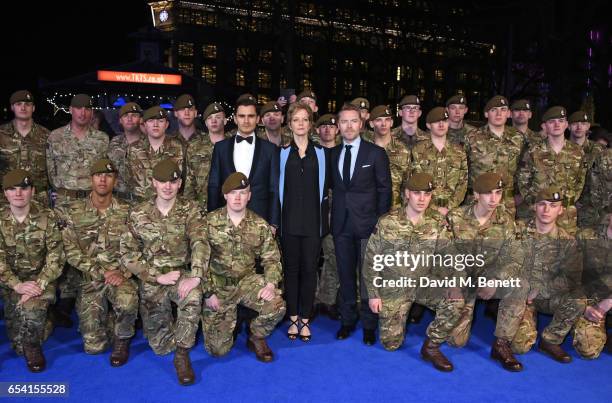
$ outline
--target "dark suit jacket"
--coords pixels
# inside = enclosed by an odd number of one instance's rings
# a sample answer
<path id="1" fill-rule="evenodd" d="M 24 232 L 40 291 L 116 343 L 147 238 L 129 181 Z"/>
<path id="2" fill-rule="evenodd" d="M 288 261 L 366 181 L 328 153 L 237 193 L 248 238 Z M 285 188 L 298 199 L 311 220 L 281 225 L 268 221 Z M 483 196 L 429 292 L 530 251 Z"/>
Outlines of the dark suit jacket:
<path id="1" fill-rule="evenodd" d="M 247 207 L 273 225 L 280 226 L 280 210 L 278 190 L 279 170 L 279 149 L 272 143 L 262 140 L 255 136 L 255 147 L 252 166 L 249 177 L 252 195 Z M 233 160 L 233 155 L 235 139 L 232 137 L 216 143 L 213 150 L 208 186 L 208 211 L 212 211 L 225 205 L 226 203 L 221 190 L 223 183 L 230 174 L 236 171 Z"/>
<path id="2" fill-rule="evenodd" d="M 389 211 L 391 203 L 392 188 L 389 161 L 387 154 L 383 148 L 362 139 L 360 145 L 355 165 L 354 172 L 348 187 L 344 185 L 338 166 L 339 158 L 344 144 L 337 145 L 331 151 L 332 205 L 331 230 L 334 236 L 341 232 L 347 219 L 350 217 L 354 227 L 355 234 L 360 238 L 365 239 L 370 236 L 378 218 Z"/>

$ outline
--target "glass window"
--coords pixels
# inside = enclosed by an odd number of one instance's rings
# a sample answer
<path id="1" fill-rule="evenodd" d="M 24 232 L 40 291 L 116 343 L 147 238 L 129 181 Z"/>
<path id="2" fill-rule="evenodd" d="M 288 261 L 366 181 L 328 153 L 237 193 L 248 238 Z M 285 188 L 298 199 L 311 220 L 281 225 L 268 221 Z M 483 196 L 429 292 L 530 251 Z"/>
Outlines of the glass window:
<path id="1" fill-rule="evenodd" d="M 178 45 L 178 54 L 179 56 L 188 57 L 192 57 L 194 54 L 194 44 L 190 42 L 179 42 Z"/>
<path id="2" fill-rule="evenodd" d="M 242 68 L 237 68 L 236 70 L 235 81 L 235 85 L 244 87 L 246 84 L 246 78 L 245 70 Z"/>
<path id="3" fill-rule="evenodd" d="M 179 62 L 178 65 L 178 69 L 185 74 L 193 76 L 193 63 L 183 62 Z"/>
<path id="4" fill-rule="evenodd" d="M 268 70 L 259 70 L 258 73 L 258 84 L 259 88 L 271 88 L 271 72 Z"/>
<path id="5" fill-rule="evenodd" d="M 217 49 L 216 45 L 212 44 L 204 44 L 202 47 L 202 51 L 203 57 L 208 58 L 216 58 L 217 56 Z"/>
<path id="6" fill-rule="evenodd" d="M 205 82 L 209 83 L 210 84 L 216 84 L 216 66 L 212 65 L 203 65 L 201 71 L 201 75 Z"/>

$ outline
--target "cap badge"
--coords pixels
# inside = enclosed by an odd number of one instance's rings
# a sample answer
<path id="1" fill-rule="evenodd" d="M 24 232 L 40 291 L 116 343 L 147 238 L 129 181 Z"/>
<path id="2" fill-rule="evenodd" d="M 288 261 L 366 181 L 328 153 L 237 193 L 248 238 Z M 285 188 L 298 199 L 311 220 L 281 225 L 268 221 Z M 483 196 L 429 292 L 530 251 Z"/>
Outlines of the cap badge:
<path id="1" fill-rule="evenodd" d="M 106 168 L 108 171 L 112 171 L 112 167 L 109 163 L 108 165 L 107 163 Z"/>
<path id="2" fill-rule="evenodd" d="M 173 171 L 172 177 L 174 178 L 172 179 L 177 179 L 178 177 L 178 175 L 176 171 Z"/>

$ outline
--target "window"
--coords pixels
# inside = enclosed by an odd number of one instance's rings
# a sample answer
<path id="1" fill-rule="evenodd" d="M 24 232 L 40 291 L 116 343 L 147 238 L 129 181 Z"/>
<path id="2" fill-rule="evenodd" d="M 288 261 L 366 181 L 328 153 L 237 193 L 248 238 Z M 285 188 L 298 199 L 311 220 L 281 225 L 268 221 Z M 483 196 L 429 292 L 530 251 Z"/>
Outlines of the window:
<path id="1" fill-rule="evenodd" d="M 236 61 L 239 62 L 244 62 L 248 60 L 248 48 L 236 48 Z"/>
<path id="2" fill-rule="evenodd" d="M 264 104 L 270 101 L 270 96 L 265 94 L 259 94 L 258 93 L 257 98 L 259 104 Z"/>
<path id="3" fill-rule="evenodd" d="M 302 83 L 302 88 L 312 88 L 311 74 L 307 72 L 305 72 L 306 73 L 303 73 L 302 78 L 301 85 Z"/>
<path id="4" fill-rule="evenodd" d="M 279 80 L 279 84 L 280 88 L 287 88 L 288 86 L 288 82 L 287 78 L 281 75 Z"/>
<path id="5" fill-rule="evenodd" d="M 329 100 L 327 104 L 327 108 L 328 112 L 333 113 L 336 109 L 336 100 Z"/>
<path id="6" fill-rule="evenodd" d="M 345 80 L 344 85 L 344 94 L 345 96 L 349 96 L 352 95 L 352 82 L 348 80 Z"/>
<path id="7" fill-rule="evenodd" d="M 336 58 L 332 58 L 329 60 L 330 64 L 330 69 L 335 71 L 337 68 L 337 60 Z"/>
<path id="8" fill-rule="evenodd" d="M 259 70 L 258 73 L 258 84 L 259 88 L 271 88 L 271 72 L 268 70 Z"/>
<path id="9" fill-rule="evenodd" d="M 420 88 L 418 92 L 418 97 L 419 97 L 422 102 L 425 98 L 426 93 L 425 88 Z"/>
<path id="10" fill-rule="evenodd" d="M 361 61 L 360 64 L 361 71 L 365 73 L 366 72 L 368 71 L 368 62 L 366 61 Z"/>
<path id="11" fill-rule="evenodd" d="M 365 97 L 367 96 L 368 88 L 367 81 L 365 80 L 360 80 L 359 83 L 359 95 Z"/>
<path id="12" fill-rule="evenodd" d="M 304 68 L 308 68 L 309 69 L 313 67 L 313 56 L 310 54 L 301 54 L 301 61 Z"/>
<path id="13" fill-rule="evenodd" d="M 216 84 L 216 66 L 212 65 L 203 65 L 201 71 L 201 75 L 205 82 L 209 83 L 210 84 Z"/>
<path id="14" fill-rule="evenodd" d="M 436 104 L 440 104 L 443 102 L 444 98 L 444 91 L 441 89 L 434 89 L 434 100 Z"/>
<path id="15" fill-rule="evenodd" d="M 261 49 L 259 53 L 259 62 L 264 63 L 272 63 L 273 56 L 272 51 L 273 50 Z"/>
<path id="16" fill-rule="evenodd" d="M 434 72 L 434 77 L 435 81 L 443 81 L 444 79 L 444 70 L 440 69 L 436 69 Z"/>
<path id="17" fill-rule="evenodd" d="M 188 57 L 192 57 L 194 54 L 194 44 L 190 42 L 179 42 L 178 47 L 178 54 L 179 56 Z"/>
<path id="18" fill-rule="evenodd" d="M 468 76 L 466 72 L 459 72 L 458 75 L 458 81 L 463 82 L 465 82 L 466 81 Z"/>
<path id="19" fill-rule="evenodd" d="M 188 75 L 193 75 L 193 63 L 181 62 L 179 62 L 178 65 L 178 69 L 182 72 Z"/>
<path id="20" fill-rule="evenodd" d="M 337 86 L 337 77 L 332 77 L 331 92 L 332 95 L 334 95 L 336 94 Z"/>
<path id="21" fill-rule="evenodd" d="M 245 71 L 243 68 L 237 68 L 236 70 L 235 81 L 235 85 L 244 87 L 246 85 L 246 81 L 245 76 L 246 76 Z"/>
<path id="22" fill-rule="evenodd" d="M 417 71 L 417 78 L 419 81 L 423 80 L 425 76 L 423 68 L 418 68 Z"/>
<path id="23" fill-rule="evenodd" d="M 217 56 L 217 49 L 216 45 L 210 44 L 204 44 L 202 47 L 202 53 L 203 57 L 208 58 L 216 58 Z"/>
<path id="24" fill-rule="evenodd" d="M 474 74 L 471 74 L 471 80 L 472 80 L 476 83 L 480 83 L 481 79 L 480 75 L 476 73 L 472 73 Z"/>
<path id="25" fill-rule="evenodd" d="M 344 62 L 344 70 L 347 71 L 351 71 L 353 68 L 353 61 L 349 59 L 345 59 Z"/>

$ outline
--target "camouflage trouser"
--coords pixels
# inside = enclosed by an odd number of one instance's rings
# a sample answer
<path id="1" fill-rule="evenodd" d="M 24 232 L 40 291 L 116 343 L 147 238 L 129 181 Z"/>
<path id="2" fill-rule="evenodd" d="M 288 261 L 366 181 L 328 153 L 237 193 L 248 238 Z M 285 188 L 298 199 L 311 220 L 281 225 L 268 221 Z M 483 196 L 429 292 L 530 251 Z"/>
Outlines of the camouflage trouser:
<path id="1" fill-rule="evenodd" d="M 178 285 L 183 278 L 182 276 L 175 285 L 165 285 L 146 283 L 142 283 L 140 289 L 140 297 L 143 308 L 141 312 L 144 332 L 154 352 L 159 355 L 164 355 L 174 350 L 177 346 L 188 349 L 194 346 L 202 304 L 202 291 L 200 286 L 196 287 L 183 299 L 179 301 L 178 290 Z M 177 304 L 177 318 L 173 318 L 172 303 Z"/>
<path id="2" fill-rule="evenodd" d="M 533 305 L 527 305 L 525 308 L 524 313 L 514 337 L 512 340 L 511 347 L 515 354 L 523 354 L 528 352 L 536 342 L 537 338 L 537 313 Z"/>
<path id="3" fill-rule="evenodd" d="M 339 282 L 336 265 L 336 259 L 333 238 L 331 233 L 323 238 L 322 245 L 324 260 L 318 283 L 316 298 L 316 303 L 321 303 L 329 306 L 336 305 L 339 286 Z"/>
<path id="4" fill-rule="evenodd" d="M 214 311 L 204 306 L 202 312 L 202 325 L 204 337 L 204 346 L 208 353 L 216 357 L 228 354 L 233 344 L 233 331 L 236 325 L 238 305 L 242 305 L 257 312 L 258 316 L 251 321 L 250 326 L 251 335 L 263 338 L 269 336 L 285 314 L 286 310 L 285 303 L 281 296 L 281 291 L 277 289 L 275 298 L 269 301 L 258 298 L 258 293 L 265 285 L 264 277 L 259 274 L 252 274 L 244 277 L 235 285 L 228 285 L 218 288 L 215 294 L 219 300 L 219 309 Z"/>
<path id="5" fill-rule="evenodd" d="M 101 284 L 96 290 L 89 284 L 81 288 L 77 301 L 77 311 L 79 318 L 79 329 L 83 339 L 85 352 L 89 354 L 95 354 L 105 351 L 109 345 L 109 338 L 113 336 L 122 339 L 131 338 L 134 334 L 134 326 L 138 310 L 138 291 L 135 281 L 127 278 L 119 287 Z M 114 321 L 108 319 L 108 302 L 112 306 L 114 313 Z"/>
<path id="6" fill-rule="evenodd" d="M 580 354 L 582 358 L 589 359 L 597 359 L 605 346 L 607 339 L 607 335 L 605 325 L 605 318 L 603 318 L 598 322 L 592 322 L 581 316 L 574 326 L 572 335 L 573 339 L 573 348 Z"/>
<path id="7" fill-rule="evenodd" d="M 82 282 L 82 276 L 81 272 L 73 267 L 66 263 L 64 266 L 63 272 L 58 281 L 58 287 L 60 291 L 60 299 L 76 298 Z"/>
<path id="8" fill-rule="evenodd" d="M 56 290 L 54 284 L 49 284 L 41 296 L 29 300 L 23 304 L 18 304 L 21 295 L 7 288 L 3 288 L 4 310 L 5 321 L 9 340 L 10 340 L 13 348 L 18 355 L 23 355 L 23 345 L 27 343 L 40 346 L 49 334 L 47 331 L 47 314 L 49 305 L 54 303 Z"/>

